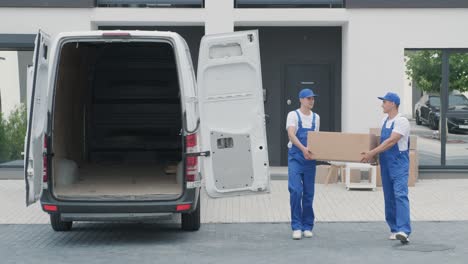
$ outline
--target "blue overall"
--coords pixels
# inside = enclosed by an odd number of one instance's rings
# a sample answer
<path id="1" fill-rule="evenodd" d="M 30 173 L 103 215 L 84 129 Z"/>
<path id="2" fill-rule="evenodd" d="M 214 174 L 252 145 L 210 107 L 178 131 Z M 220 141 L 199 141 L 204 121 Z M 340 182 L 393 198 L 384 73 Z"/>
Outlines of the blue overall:
<path id="1" fill-rule="evenodd" d="M 391 148 L 385 151 L 380 154 L 380 161 L 382 182 L 384 194 L 385 208 L 385 217 L 386 221 L 389 226 L 392 233 L 403 232 L 409 235 L 411 233 L 410 218 L 410 212 L 408 194 L 409 158 L 409 150 L 403 151 L 399 151 L 398 144 L 396 144 Z M 394 121 L 389 129 L 387 126 L 388 117 L 383 124 L 381 135 L 381 143 L 390 137 L 394 127 Z"/>
<path id="2" fill-rule="evenodd" d="M 316 170 L 316 160 L 306 160 L 301 150 L 293 144 L 288 153 L 288 187 L 290 194 L 291 222 L 292 230 L 299 230 L 304 231 L 313 229 L 314 221 L 314 213 L 312 205 L 313 201 Z M 307 146 L 307 135 L 309 131 L 314 131 L 316 126 L 316 114 L 313 113 L 312 128 L 304 128 L 302 125 L 302 121 L 300 115 L 296 109 L 296 113 L 298 118 L 298 127 L 296 135 L 300 142 L 305 146 Z"/>

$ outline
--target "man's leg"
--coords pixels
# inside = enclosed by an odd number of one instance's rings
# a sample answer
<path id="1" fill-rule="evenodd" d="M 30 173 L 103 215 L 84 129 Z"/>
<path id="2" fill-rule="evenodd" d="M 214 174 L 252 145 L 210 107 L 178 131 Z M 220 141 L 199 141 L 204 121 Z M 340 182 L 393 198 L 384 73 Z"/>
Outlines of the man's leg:
<path id="1" fill-rule="evenodd" d="M 303 190 L 302 183 L 302 177 L 301 166 L 298 161 L 292 158 L 288 158 L 288 189 L 290 193 L 291 222 L 292 230 L 302 230 L 302 209 L 301 202 Z"/>
<path id="2" fill-rule="evenodd" d="M 385 214 L 385 218 L 388 225 L 392 233 L 397 233 L 396 218 L 396 212 L 395 199 L 394 194 L 393 181 L 390 176 L 388 166 L 385 162 L 381 162 L 381 171 L 382 185 L 384 194 Z"/>
<path id="3" fill-rule="evenodd" d="M 303 213 L 302 217 L 303 231 L 312 230 L 314 226 L 314 217 L 313 202 L 315 187 L 316 163 L 315 161 L 311 162 L 308 162 L 304 171 L 303 180 L 303 194 L 302 201 Z"/>
<path id="4" fill-rule="evenodd" d="M 396 209 L 396 227 L 398 232 L 403 232 L 410 236 L 411 231 L 410 216 L 410 209 L 408 195 L 408 189 L 409 159 L 407 155 L 403 155 L 399 160 L 398 164 L 392 168 L 392 170 L 394 181 L 394 193 Z"/>

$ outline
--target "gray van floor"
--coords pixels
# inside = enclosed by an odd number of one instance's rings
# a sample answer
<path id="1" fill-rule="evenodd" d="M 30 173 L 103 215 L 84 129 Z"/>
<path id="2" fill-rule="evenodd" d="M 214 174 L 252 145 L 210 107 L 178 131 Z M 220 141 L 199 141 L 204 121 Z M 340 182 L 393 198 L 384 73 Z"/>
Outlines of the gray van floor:
<path id="1" fill-rule="evenodd" d="M 118 165 L 107 165 L 87 164 L 79 168 L 79 180 L 70 185 L 59 185 L 55 187 L 54 194 L 60 197 L 101 196 L 109 196 L 160 195 L 179 195 L 182 191 L 182 186 L 181 179 L 177 180 L 176 173 L 166 174 L 162 165 L 130 165 L 126 164 Z"/>

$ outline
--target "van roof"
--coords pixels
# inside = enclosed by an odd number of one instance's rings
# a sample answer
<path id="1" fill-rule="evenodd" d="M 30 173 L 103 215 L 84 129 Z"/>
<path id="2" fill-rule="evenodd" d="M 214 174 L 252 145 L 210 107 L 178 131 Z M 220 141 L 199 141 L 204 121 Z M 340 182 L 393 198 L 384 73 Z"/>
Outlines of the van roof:
<path id="1" fill-rule="evenodd" d="M 147 36 L 150 37 L 166 37 L 179 38 L 181 37 L 178 33 L 169 31 L 150 31 L 144 30 L 146 31 L 134 30 L 97 30 L 93 31 L 82 31 L 62 32 L 57 34 L 56 38 L 58 39 L 70 37 L 85 37 L 83 36 L 94 37 L 92 36 L 99 37 L 106 33 L 128 33 L 132 36 L 136 36 L 143 37 Z"/>

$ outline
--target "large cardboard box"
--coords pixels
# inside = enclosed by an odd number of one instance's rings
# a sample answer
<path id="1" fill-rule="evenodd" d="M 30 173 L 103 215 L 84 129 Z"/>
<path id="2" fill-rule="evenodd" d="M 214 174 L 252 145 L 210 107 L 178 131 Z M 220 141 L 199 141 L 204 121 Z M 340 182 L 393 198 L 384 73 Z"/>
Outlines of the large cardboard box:
<path id="1" fill-rule="evenodd" d="M 376 135 L 372 134 L 342 133 L 338 132 L 308 132 L 308 142 L 307 147 L 314 155 L 315 159 L 319 160 L 330 161 L 360 162 L 362 158 L 361 153 L 375 148 L 378 144 Z M 371 163 L 375 162 L 374 159 Z"/>

